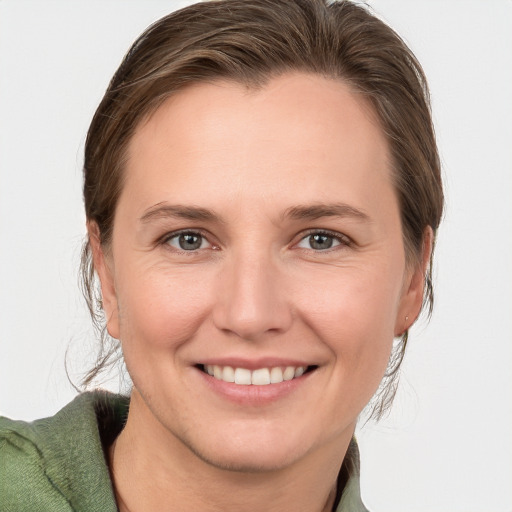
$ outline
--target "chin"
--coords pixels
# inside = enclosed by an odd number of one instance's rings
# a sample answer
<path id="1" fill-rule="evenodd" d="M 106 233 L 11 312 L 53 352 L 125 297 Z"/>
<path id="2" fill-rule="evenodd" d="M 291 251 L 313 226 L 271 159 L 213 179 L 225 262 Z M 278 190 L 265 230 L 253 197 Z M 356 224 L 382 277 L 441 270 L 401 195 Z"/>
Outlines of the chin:
<path id="1" fill-rule="evenodd" d="M 210 424 L 207 429 L 188 430 L 180 435 L 175 435 L 185 446 L 201 460 L 214 467 L 230 471 L 252 473 L 277 471 L 292 465 L 306 455 L 311 447 L 304 437 L 296 431 L 292 432 L 268 420 L 262 419 L 253 419 L 253 421 L 231 421 L 226 424 L 217 426 Z"/>
<path id="2" fill-rule="evenodd" d="M 243 473 L 265 473 L 279 471 L 291 466 L 296 462 L 302 458 L 303 454 L 294 450 L 290 450 L 274 449 L 276 446 L 268 445 L 264 447 L 254 446 L 251 448 L 246 445 L 241 450 L 238 444 L 233 444 L 223 443 L 222 446 L 217 445 L 213 450 L 211 446 L 205 447 L 189 444 L 188 447 L 198 458 L 209 465 L 222 470 Z"/>

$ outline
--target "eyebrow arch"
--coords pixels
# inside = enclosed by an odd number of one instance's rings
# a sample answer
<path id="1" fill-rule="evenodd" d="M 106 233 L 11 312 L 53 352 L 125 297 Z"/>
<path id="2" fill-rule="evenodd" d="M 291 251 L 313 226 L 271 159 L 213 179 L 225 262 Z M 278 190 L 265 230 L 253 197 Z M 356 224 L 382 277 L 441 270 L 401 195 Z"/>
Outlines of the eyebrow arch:
<path id="1" fill-rule="evenodd" d="M 155 219 L 172 218 L 189 220 L 194 221 L 200 221 L 221 222 L 221 219 L 212 211 L 208 209 L 200 207 L 179 205 L 172 205 L 162 202 L 148 208 L 140 218 L 141 223 L 147 223 Z"/>
<path id="2" fill-rule="evenodd" d="M 361 210 L 344 203 L 335 203 L 331 204 L 317 203 L 319 204 L 304 205 L 300 205 L 289 208 L 283 213 L 283 218 L 290 218 L 296 220 L 313 220 L 325 217 L 347 217 L 362 221 L 370 221 L 370 218 L 368 214 Z"/>
<path id="3" fill-rule="evenodd" d="M 369 217 L 365 212 L 361 210 L 343 203 L 337 203 L 329 204 L 319 203 L 317 204 L 293 206 L 285 210 L 281 219 L 289 218 L 295 220 L 313 220 L 325 217 L 351 217 L 363 221 L 370 221 Z M 208 209 L 200 207 L 180 205 L 172 205 L 162 202 L 148 208 L 140 218 L 141 223 L 148 223 L 155 219 L 173 218 L 197 221 L 206 221 L 223 223 L 222 219 L 212 211 Z"/>

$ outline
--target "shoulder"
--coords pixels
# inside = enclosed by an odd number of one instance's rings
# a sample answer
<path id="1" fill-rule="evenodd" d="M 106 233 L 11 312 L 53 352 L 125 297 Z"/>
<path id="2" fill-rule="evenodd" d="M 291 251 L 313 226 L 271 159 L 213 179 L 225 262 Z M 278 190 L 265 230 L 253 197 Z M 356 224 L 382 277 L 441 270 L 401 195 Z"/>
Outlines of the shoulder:
<path id="1" fill-rule="evenodd" d="M 0 418 L 0 510 L 13 512 L 35 510 L 41 511 L 100 510 L 116 510 L 107 467 L 103 450 L 102 437 L 108 438 L 121 428 L 124 421 L 123 413 L 128 403 L 126 398 L 99 392 L 81 394 L 54 416 L 38 420 L 31 423 Z"/>
<path id="2" fill-rule="evenodd" d="M 40 511 L 52 510 L 61 511 L 72 510 L 62 498 L 46 476 L 44 458 L 34 438 L 34 429 L 31 424 L 23 422 L 0 418 L 0 510 L 13 511 L 28 511 L 37 503 Z"/>

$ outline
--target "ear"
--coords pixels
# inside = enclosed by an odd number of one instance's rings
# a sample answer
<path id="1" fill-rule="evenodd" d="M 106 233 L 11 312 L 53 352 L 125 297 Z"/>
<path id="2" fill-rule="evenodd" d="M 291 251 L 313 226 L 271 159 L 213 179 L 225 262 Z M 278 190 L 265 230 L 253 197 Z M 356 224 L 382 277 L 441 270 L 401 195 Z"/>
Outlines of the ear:
<path id="1" fill-rule="evenodd" d="M 420 260 L 407 272 L 395 325 L 395 336 L 401 336 L 405 331 L 409 329 L 416 320 L 421 310 L 424 294 L 425 278 L 429 264 L 433 246 L 433 231 L 431 227 L 427 226 L 424 231 L 423 238 L 422 252 Z"/>
<path id="2" fill-rule="evenodd" d="M 111 255 L 106 252 L 100 241 L 100 232 L 97 223 L 90 220 L 87 224 L 87 228 L 92 255 L 94 268 L 100 280 L 103 308 L 107 322 L 107 330 L 110 336 L 119 340 L 119 324 L 118 305 L 113 272 L 113 264 Z"/>

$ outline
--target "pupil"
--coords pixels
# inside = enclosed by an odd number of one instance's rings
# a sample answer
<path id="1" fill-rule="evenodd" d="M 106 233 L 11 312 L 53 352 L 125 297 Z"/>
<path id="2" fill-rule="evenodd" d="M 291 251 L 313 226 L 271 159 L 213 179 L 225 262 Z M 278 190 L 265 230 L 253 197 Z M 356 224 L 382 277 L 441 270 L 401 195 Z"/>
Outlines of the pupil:
<path id="1" fill-rule="evenodd" d="M 200 248 L 202 240 L 200 236 L 193 234 L 181 234 L 179 238 L 179 244 L 181 249 L 186 250 L 195 250 Z"/>
<path id="2" fill-rule="evenodd" d="M 325 235 L 320 234 L 310 235 L 310 244 L 313 249 L 323 250 L 328 249 L 332 247 L 333 241 L 332 237 Z"/>

